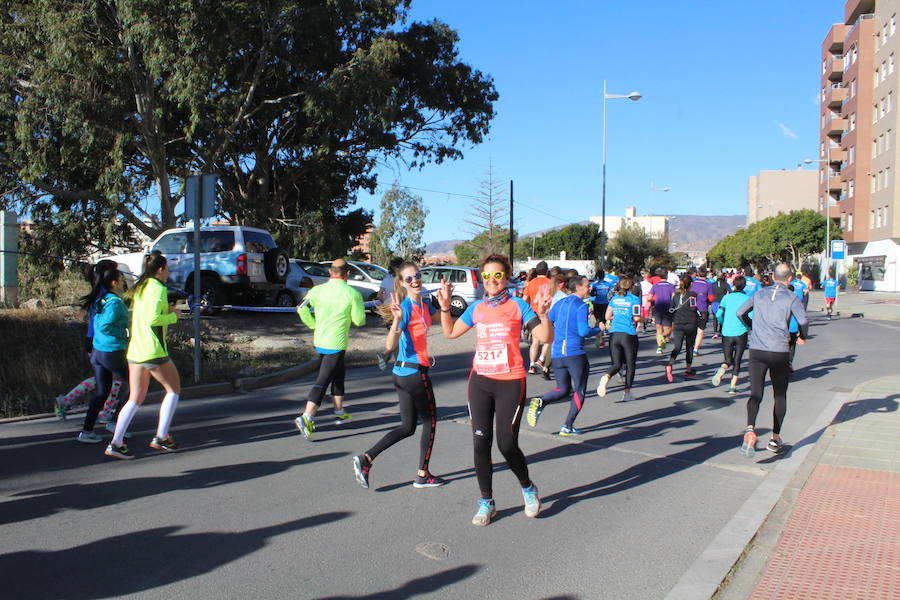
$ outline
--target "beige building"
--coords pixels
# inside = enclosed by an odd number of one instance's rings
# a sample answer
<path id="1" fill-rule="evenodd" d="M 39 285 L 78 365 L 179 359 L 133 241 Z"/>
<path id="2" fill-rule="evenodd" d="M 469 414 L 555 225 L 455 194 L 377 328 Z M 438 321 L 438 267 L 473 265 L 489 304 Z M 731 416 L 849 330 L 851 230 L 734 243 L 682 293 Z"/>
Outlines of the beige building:
<path id="1" fill-rule="evenodd" d="M 831 218 L 842 226 L 848 252 L 843 268 L 855 263 L 861 270 L 861 289 L 900 291 L 900 217 L 895 209 L 900 191 L 896 179 L 900 158 L 896 150 L 896 133 L 900 126 L 900 111 L 897 106 L 900 87 L 897 63 L 900 58 L 900 37 L 896 28 L 900 4 L 895 0 L 848 0 L 845 5 L 843 22 L 832 26 L 822 44 L 822 79 L 820 113 L 819 180 L 818 205 L 823 214 L 828 202 Z"/>
<path id="2" fill-rule="evenodd" d="M 781 170 L 779 171 L 761 171 L 757 174 L 748 178 L 747 201 L 747 225 L 783 213 L 804 209 L 817 210 L 817 172 L 808 170 Z"/>
<path id="3" fill-rule="evenodd" d="M 640 226 L 652 236 L 663 238 L 668 236 L 668 225 L 669 219 L 667 216 L 655 215 L 637 215 L 635 206 L 626 207 L 626 216 L 606 215 L 605 224 L 605 229 L 609 238 L 615 237 L 616 233 L 625 226 L 636 225 Z M 590 223 L 601 224 L 601 216 L 589 216 Z"/>

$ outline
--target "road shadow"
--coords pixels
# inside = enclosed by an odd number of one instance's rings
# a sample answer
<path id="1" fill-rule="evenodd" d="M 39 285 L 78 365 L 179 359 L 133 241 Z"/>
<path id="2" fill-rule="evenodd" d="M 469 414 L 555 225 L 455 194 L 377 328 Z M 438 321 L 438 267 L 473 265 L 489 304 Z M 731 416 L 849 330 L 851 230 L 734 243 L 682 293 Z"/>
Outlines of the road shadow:
<path id="1" fill-rule="evenodd" d="M 818 379 L 827 375 L 832 371 L 838 368 L 839 365 L 846 364 L 851 364 L 855 362 L 858 356 L 857 354 L 851 354 L 841 357 L 836 357 L 805 366 L 795 370 L 790 376 L 790 382 L 802 381 L 808 379 Z"/>
<path id="2" fill-rule="evenodd" d="M 336 511 L 299 519 L 282 524 L 240 532 L 218 533 L 211 532 L 179 534 L 182 527 L 176 526 L 153 528 L 111 537 L 58 551 L 21 551 L 0 555 L 0 570 L 4 575 L 4 596 L 10 598 L 64 598 L 74 600 L 121 597 L 158 588 L 206 574 L 260 550 L 274 537 L 335 522 L 349 517 L 353 513 Z"/>
<path id="3" fill-rule="evenodd" d="M 320 600 L 403 600 L 437 592 L 446 587 L 472 577 L 481 570 L 480 566 L 470 564 L 443 571 L 430 575 L 410 580 L 401 586 L 390 590 L 386 590 L 369 594 L 349 596 L 345 595 L 331 596 L 320 598 Z"/>
<path id="4" fill-rule="evenodd" d="M 267 461 L 251 463 L 243 463 L 185 471 L 180 474 L 151 477 L 146 476 L 87 484 L 68 484 L 16 493 L 11 500 L 0 503 L 0 524 L 13 523 L 44 517 L 66 510 L 90 510 L 180 490 L 205 489 L 271 476 L 297 466 L 335 459 L 347 456 L 347 452 L 332 452 L 282 461 Z"/>
<path id="5" fill-rule="evenodd" d="M 726 451 L 738 449 L 741 439 L 740 435 L 722 437 L 705 436 L 693 439 L 673 442 L 678 445 L 699 445 L 667 456 L 654 458 L 628 468 L 606 478 L 557 492 L 544 497 L 542 501 L 550 505 L 540 513 L 540 518 L 549 518 L 580 502 L 622 492 L 674 474 L 714 457 Z"/>

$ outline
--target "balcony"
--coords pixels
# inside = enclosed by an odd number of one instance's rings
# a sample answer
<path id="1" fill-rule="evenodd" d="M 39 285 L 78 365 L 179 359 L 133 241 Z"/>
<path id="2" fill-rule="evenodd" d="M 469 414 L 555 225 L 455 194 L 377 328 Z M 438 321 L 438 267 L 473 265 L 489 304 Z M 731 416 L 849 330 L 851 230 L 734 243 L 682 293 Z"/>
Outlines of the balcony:
<path id="1" fill-rule="evenodd" d="M 827 182 L 827 190 L 829 193 L 838 192 L 838 193 L 842 192 L 842 182 L 839 176 L 829 176 Z"/>
<path id="2" fill-rule="evenodd" d="M 829 148 L 828 153 L 828 163 L 841 163 L 845 161 L 847 152 L 839 147 Z"/>
<path id="3" fill-rule="evenodd" d="M 836 85 L 834 85 L 826 91 L 826 105 L 832 109 L 839 109 L 844 101 L 846 101 L 848 97 L 848 89 L 844 87 Z"/>
<path id="4" fill-rule="evenodd" d="M 846 25 L 853 25 L 861 15 L 869 13 L 874 13 L 875 10 L 876 0 L 848 0 L 845 6 L 845 17 L 844 21 Z"/>
<path id="5" fill-rule="evenodd" d="M 837 52 L 839 53 L 843 51 L 843 43 L 849 28 L 845 25 L 841 24 L 836 24 L 832 26 L 827 35 L 823 45 L 828 51 L 833 53 Z"/>
<path id="6" fill-rule="evenodd" d="M 835 55 L 829 63 L 826 70 L 826 75 L 829 80 L 834 81 L 841 81 L 844 73 L 844 64 L 843 55 Z"/>
<path id="7" fill-rule="evenodd" d="M 843 134 L 847 130 L 848 124 L 847 119 L 839 117 L 832 117 L 826 124 L 826 135 L 830 136 L 838 136 Z"/>

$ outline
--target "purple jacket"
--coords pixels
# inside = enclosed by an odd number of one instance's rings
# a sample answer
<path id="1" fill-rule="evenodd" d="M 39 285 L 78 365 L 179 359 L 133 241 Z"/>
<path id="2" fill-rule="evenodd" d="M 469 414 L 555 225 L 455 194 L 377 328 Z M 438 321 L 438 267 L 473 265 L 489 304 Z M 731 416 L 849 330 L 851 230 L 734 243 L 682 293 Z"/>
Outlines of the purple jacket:
<path id="1" fill-rule="evenodd" d="M 708 311 L 709 302 L 714 299 L 711 284 L 704 279 L 695 278 L 691 284 L 690 291 L 697 293 L 697 310 L 701 313 Z"/>

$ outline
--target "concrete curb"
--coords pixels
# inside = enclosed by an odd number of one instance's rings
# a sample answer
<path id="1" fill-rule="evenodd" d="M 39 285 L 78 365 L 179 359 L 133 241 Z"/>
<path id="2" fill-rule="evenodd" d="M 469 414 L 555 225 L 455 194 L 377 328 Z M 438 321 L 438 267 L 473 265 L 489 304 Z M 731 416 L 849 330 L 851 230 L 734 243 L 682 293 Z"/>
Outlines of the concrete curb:
<path id="1" fill-rule="evenodd" d="M 299 379 L 316 370 L 318 363 L 318 359 L 312 359 L 304 363 L 278 371 L 255 377 L 238 378 L 233 382 L 224 382 L 205 384 L 182 388 L 180 396 L 180 400 L 194 399 L 231 394 L 273 386 Z M 10 418 L 0 419 L 0 425 L 55 417 L 55 413 L 42 413 Z M 161 402 L 165 392 L 158 390 L 147 394 L 144 404 L 153 404 Z M 85 408 L 80 406 L 67 414 L 74 415 L 85 412 Z"/>
<path id="2" fill-rule="evenodd" d="M 769 475 L 756 489 L 731 519 L 684 574 L 666 596 L 664 600 L 707 600 L 719 593 L 723 583 L 738 563 L 776 505 L 794 476 L 805 463 L 808 456 L 831 425 L 845 403 L 859 396 L 863 388 L 882 378 L 878 378 L 858 384 L 851 392 L 837 392 L 808 429 L 789 456 L 779 462 Z"/>

